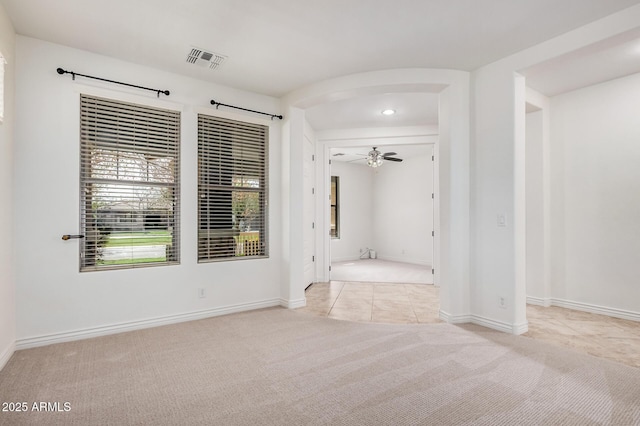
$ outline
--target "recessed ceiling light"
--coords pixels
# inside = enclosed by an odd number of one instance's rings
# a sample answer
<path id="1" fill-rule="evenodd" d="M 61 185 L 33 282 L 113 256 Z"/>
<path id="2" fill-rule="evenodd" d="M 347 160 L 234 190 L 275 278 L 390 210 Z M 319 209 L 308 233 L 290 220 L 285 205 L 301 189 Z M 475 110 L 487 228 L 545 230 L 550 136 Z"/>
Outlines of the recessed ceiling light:
<path id="1" fill-rule="evenodd" d="M 382 111 L 382 114 L 385 115 L 389 116 L 395 114 L 396 111 L 392 109 L 386 109 Z"/>

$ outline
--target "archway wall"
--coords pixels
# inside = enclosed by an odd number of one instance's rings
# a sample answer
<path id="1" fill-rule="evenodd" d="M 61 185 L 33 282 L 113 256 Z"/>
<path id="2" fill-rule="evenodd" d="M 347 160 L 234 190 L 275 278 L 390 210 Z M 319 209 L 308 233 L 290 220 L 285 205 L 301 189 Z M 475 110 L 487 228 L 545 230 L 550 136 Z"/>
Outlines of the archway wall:
<path id="1" fill-rule="evenodd" d="M 471 321 L 494 328 L 517 334 L 527 331 L 526 308 L 526 224 L 524 136 L 526 81 L 517 72 L 638 27 L 640 20 L 640 5 L 632 7 L 480 68 L 471 74 L 471 136 L 470 140 L 471 172 L 471 270 Z M 550 235 L 548 220 L 541 232 Z M 543 253 L 542 257 L 549 259 L 549 253 Z M 546 250 L 554 243 L 547 241 Z M 549 268 L 549 262 L 544 262 L 544 267 Z M 549 270 L 542 273 L 548 277 Z M 548 175 L 542 179 L 548 181 Z"/>
<path id="2" fill-rule="evenodd" d="M 304 109 L 323 103 L 378 93 L 393 92 L 434 92 L 440 94 L 440 121 L 438 141 L 436 145 L 436 178 L 437 186 L 435 197 L 436 245 L 434 261 L 435 279 L 441 286 L 441 316 L 448 321 L 466 322 L 470 318 L 469 253 L 470 242 L 469 175 L 470 170 L 469 141 L 470 122 L 469 113 L 469 73 L 455 70 L 429 69 L 401 69 L 372 72 L 347 76 L 321 82 L 292 93 L 283 99 L 284 107 L 291 112 L 287 125 L 292 129 L 304 127 Z M 289 229 L 285 231 L 290 253 L 300 253 L 304 244 L 301 229 L 295 229 L 300 222 L 297 218 L 303 195 L 301 189 L 292 182 L 302 181 L 295 164 L 302 162 L 300 147 L 303 141 L 295 139 L 297 132 L 283 132 L 289 139 L 282 143 L 289 148 L 285 159 L 292 167 L 286 167 L 290 184 L 290 195 L 286 207 L 289 214 Z M 292 259 L 288 266 L 286 298 L 297 299 L 304 296 L 304 288 L 299 288 L 303 280 Z M 324 233 L 325 229 L 319 228 L 318 233 Z"/>

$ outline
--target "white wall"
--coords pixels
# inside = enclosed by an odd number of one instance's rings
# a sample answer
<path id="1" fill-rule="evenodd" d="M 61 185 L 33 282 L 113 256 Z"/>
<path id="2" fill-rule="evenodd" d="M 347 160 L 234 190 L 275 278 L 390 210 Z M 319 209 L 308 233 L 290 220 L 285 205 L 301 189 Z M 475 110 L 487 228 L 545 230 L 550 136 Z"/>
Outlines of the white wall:
<path id="1" fill-rule="evenodd" d="M 556 299 L 634 312 L 640 315 L 640 287 L 638 283 L 638 266 L 640 259 L 640 123 L 638 117 L 640 102 L 640 73 L 551 98 L 551 135 L 553 183 L 551 195 L 553 236 L 556 240 L 552 245 L 552 258 L 555 265 L 552 276 L 552 297 Z"/>
<path id="2" fill-rule="evenodd" d="M 4 119 L 0 126 L 0 201 L 0 254 L 0 370 L 3 367 L 13 353 L 16 333 L 15 288 L 13 260 L 13 175 L 14 125 L 15 36 L 13 27 L 2 5 L 0 3 L 0 51 L 6 60 L 4 80 Z"/>
<path id="3" fill-rule="evenodd" d="M 434 217 L 436 225 L 436 235 L 434 239 L 434 283 L 440 286 L 440 317 L 449 322 L 470 322 L 470 169 L 471 165 L 470 150 L 470 73 L 462 71 L 441 69 L 425 69 L 414 68 L 377 71 L 354 74 L 316 83 L 288 94 L 282 101 L 287 105 L 305 108 L 350 97 L 367 96 L 377 93 L 401 92 L 439 92 L 439 124 L 436 137 L 432 132 L 407 134 L 410 140 L 422 139 L 422 143 L 435 143 L 436 162 L 434 184 L 437 189 L 434 202 Z M 371 140 L 362 139 L 366 136 L 357 129 L 355 134 L 338 139 L 336 134 L 318 134 L 318 178 L 322 178 L 317 187 L 322 189 L 323 196 L 327 197 L 329 147 L 350 146 L 371 146 Z M 317 237 L 322 240 L 324 253 L 330 252 L 329 223 L 326 213 Z M 394 132 L 385 137 L 403 141 L 383 145 L 413 143 Z M 321 270 L 324 274 L 317 277 L 322 280 L 328 279 L 329 263 L 326 255 Z M 291 176 L 298 179 L 302 176 Z"/>
<path id="4" fill-rule="evenodd" d="M 80 337 L 106 331 L 204 316 L 280 303 L 283 262 L 282 249 L 282 183 L 281 122 L 265 120 L 270 127 L 270 168 L 269 211 L 270 259 L 197 264 L 197 111 L 217 111 L 208 103 L 212 98 L 230 104 L 277 113 L 281 103 L 276 99 L 240 91 L 25 37 L 17 36 L 15 151 L 15 234 L 17 305 L 17 338 L 19 348 L 51 340 Z M 132 101 L 182 110 L 181 265 L 98 272 L 78 273 L 78 246 L 76 240 L 62 241 L 61 235 L 79 231 L 79 169 L 79 95 L 82 91 Z M 172 95 L 157 100 L 155 94 L 80 78 L 74 82 L 69 75 L 59 76 L 56 67 L 106 78 L 170 90 Z M 198 299 L 198 288 L 206 289 L 206 298 Z M 219 114 L 238 117 L 220 110 Z M 254 120 L 254 115 L 245 115 L 246 119 Z"/>
<path id="5" fill-rule="evenodd" d="M 333 262 L 359 259 L 361 249 L 374 248 L 374 232 L 378 232 L 374 226 L 374 178 L 373 171 L 369 166 L 337 161 L 332 161 L 331 168 L 331 176 L 339 176 L 339 195 L 340 237 L 331 239 L 331 258 Z"/>
<path id="6" fill-rule="evenodd" d="M 640 20 L 640 6 L 634 6 L 485 66 L 473 72 L 472 77 L 473 96 L 472 103 L 473 125 L 471 156 L 471 222 L 472 232 L 471 254 L 471 302 L 472 319 L 476 322 L 495 328 L 521 333 L 527 330 L 526 315 L 526 274 L 522 274 L 527 254 L 522 250 L 525 240 L 525 232 L 519 232 L 525 221 L 523 167 L 524 151 L 519 144 L 524 141 L 524 116 L 525 88 L 521 80 L 515 76 L 518 71 L 571 52 L 638 27 Z M 505 226 L 497 226 L 497 216 L 504 213 L 506 218 Z M 501 297 L 505 300 L 505 307 L 500 306 Z"/>
<path id="7" fill-rule="evenodd" d="M 526 232 L 527 236 L 526 243 L 526 288 L 527 296 L 545 300 L 544 271 L 544 210 L 543 175 L 543 110 L 526 114 Z"/>
<path id="8" fill-rule="evenodd" d="M 432 266 L 433 258 L 433 201 L 431 197 L 433 190 L 433 163 L 430 155 L 406 159 L 401 163 L 388 162 L 374 171 L 373 215 L 373 226 L 375 238 L 373 247 L 377 252 L 379 258 L 389 260 Z"/>

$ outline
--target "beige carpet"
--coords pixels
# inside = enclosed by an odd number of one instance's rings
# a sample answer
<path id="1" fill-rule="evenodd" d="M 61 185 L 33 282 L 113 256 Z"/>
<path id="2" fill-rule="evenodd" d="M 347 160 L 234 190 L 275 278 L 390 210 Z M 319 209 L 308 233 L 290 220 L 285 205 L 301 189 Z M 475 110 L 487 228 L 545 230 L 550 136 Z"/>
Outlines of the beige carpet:
<path id="1" fill-rule="evenodd" d="M 89 425 L 409 425 L 591 425 L 595 424 L 640 425 L 640 370 L 528 339 L 490 331 L 477 326 L 459 327 L 446 324 L 417 325 L 366 324 L 334 320 L 278 308 L 238 314 L 16 352 L 0 375 L 0 401 L 50 402 L 71 403 L 69 412 L 38 412 L 12 413 L 0 412 L 0 424 Z"/>
<path id="2" fill-rule="evenodd" d="M 331 281 L 357 282 L 390 283 L 433 284 L 433 275 L 430 267 L 419 265 L 375 259 L 363 259 L 351 261 L 332 262 L 331 269 Z"/>

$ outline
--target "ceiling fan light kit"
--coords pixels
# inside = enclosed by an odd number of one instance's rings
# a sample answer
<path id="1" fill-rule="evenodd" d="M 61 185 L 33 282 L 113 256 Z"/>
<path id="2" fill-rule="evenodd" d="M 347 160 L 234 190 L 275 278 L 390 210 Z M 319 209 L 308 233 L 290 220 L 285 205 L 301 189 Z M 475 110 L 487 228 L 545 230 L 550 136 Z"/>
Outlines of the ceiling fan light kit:
<path id="1" fill-rule="evenodd" d="M 373 147 L 372 151 L 369 152 L 366 158 L 367 162 L 367 165 L 371 167 L 376 168 L 382 165 L 385 160 L 396 162 L 402 162 L 403 160 L 399 158 L 393 157 L 392 156 L 398 154 L 394 152 L 388 152 L 383 154 L 377 150 L 377 147 Z"/>
<path id="2" fill-rule="evenodd" d="M 374 147 L 374 149 L 368 153 L 367 160 L 367 165 L 371 167 L 376 168 L 382 165 L 383 163 L 383 158 L 381 153 Z"/>

